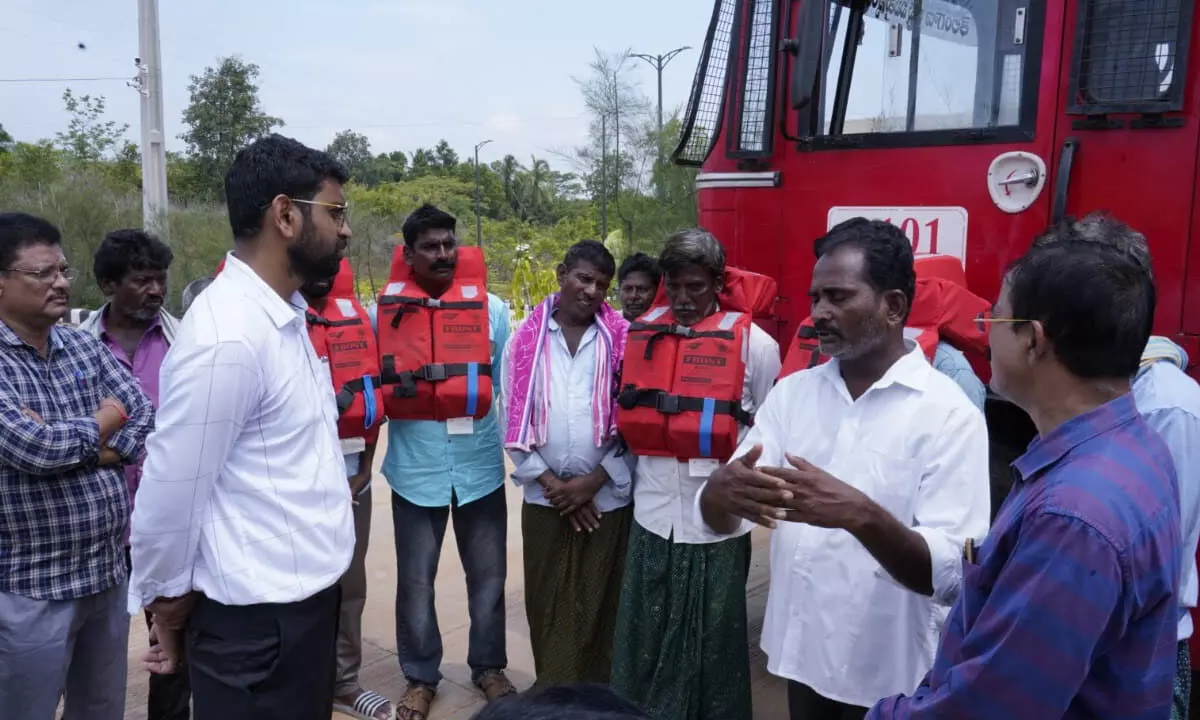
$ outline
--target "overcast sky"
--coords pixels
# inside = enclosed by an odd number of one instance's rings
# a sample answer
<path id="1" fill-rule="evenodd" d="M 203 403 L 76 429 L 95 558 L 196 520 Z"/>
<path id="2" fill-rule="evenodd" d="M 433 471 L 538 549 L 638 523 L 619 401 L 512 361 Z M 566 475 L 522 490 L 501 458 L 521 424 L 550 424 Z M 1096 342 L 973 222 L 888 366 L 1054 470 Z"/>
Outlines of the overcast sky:
<path id="1" fill-rule="evenodd" d="M 562 165 L 551 153 L 583 142 L 588 128 L 581 96 L 571 76 L 585 76 L 594 49 L 660 53 L 682 45 L 701 47 L 712 8 L 711 0 L 345 0 L 339 3 L 302 0 L 172 0 L 159 4 L 168 149 L 183 150 L 181 116 L 187 102 L 189 77 L 231 53 L 260 66 L 260 96 L 265 112 L 285 119 L 284 134 L 323 148 L 339 130 L 351 128 L 369 136 L 374 153 L 431 146 L 444 137 L 465 158 L 478 140 L 495 140 L 480 153 L 486 163 L 512 152 L 525 164 L 532 153 Z M 0 80 L 31 78 L 132 77 L 138 48 L 137 0 L 4 0 L 0 21 Z M 68 119 L 60 101 L 64 88 L 107 97 L 109 118 L 130 125 L 130 140 L 138 140 L 139 96 L 120 80 L 90 82 L 0 83 L 0 122 L 17 140 L 32 141 L 64 130 Z M 676 58 L 664 75 L 664 93 L 667 110 L 685 105 L 699 54 L 695 49 Z M 639 60 L 631 73 L 649 97 L 655 96 L 655 72 Z"/>

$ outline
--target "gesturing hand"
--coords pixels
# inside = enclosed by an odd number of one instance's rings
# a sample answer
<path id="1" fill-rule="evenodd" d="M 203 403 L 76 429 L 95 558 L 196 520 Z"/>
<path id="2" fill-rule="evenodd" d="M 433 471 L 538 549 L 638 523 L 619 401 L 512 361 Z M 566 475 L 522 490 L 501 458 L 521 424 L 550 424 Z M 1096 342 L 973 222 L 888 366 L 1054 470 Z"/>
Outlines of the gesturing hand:
<path id="1" fill-rule="evenodd" d="M 784 483 L 792 497 L 786 503 L 787 509 L 786 520 L 827 528 L 850 529 L 854 522 L 862 518 L 863 502 L 868 498 L 860 491 L 803 459 L 787 454 L 786 458 L 791 468 L 763 468 L 762 472 Z"/>
<path id="2" fill-rule="evenodd" d="M 786 507 L 793 497 L 786 481 L 758 469 L 757 464 L 763 453 L 763 445 L 755 445 L 747 454 L 725 465 L 713 472 L 705 489 L 702 501 L 721 512 L 749 520 L 764 527 L 774 528 L 777 521 L 786 517 Z"/>

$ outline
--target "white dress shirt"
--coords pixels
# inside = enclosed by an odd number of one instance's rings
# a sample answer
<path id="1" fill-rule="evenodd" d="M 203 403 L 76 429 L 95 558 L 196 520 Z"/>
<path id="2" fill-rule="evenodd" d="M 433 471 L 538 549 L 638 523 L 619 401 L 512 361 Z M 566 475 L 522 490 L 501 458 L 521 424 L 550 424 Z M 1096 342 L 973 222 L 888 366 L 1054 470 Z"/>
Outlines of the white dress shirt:
<path id="1" fill-rule="evenodd" d="M 176 597 L 195 590 L 222 604 L 288 603 L 303 600 L 335 584 L 349 565 L 355 541 L 348 484 L 336 428 L 336 405 L 329 378 L 308 340 L 304 317 L 305 304 L 298 292 L 288 304 L 246 265 L 230 254 L 224 270 L 193 303 L 161 370 L 160 402 L 154 431 L 146 442 L 147 458 L 132 523 L 132 576 L 129 588 L 131 613 L 160 597 Z"/>
<path id="2" fill-rule="evenodd" d="M 602 465 L 610 477 L 593 498 L 598 510 L 603 513 L 625 507 L 631 502 L 632 470 L 637 461 L 631 452 L 617 457 L 620 443 L 615 437 L 603 447 L 596 447 L 594 436 L 593 403 L 592 392 L 596 371 L 596 354 L 591 345 L 598 341 L 598 332 L 594 324 L 585 331 L 575 354 L 571 354 L 560 325 L 551 317 L 547 335 L 550 357 L 550 405 L 545 444 L 530 453 L 507 449 L 515 467 L 512 477 L 517 485 L 523 487 L 525 502 L 550 507 L 537 480 L 547 469 L 562 478 L 584 475 Z M 502 370 L 500 418 L 507 418 L 506 408 L 511 399 L 507 396 L 513 341 L 511 336 L 506 347 Z"/>
<path id="3" fill-rule="evenodd" d="M 924 538 L 932 561 L 932 586 L 939 601 L 958 595 L 962 549 L 967 538 L 982 539 L 988 531 L 990 500 L 987 433 L 984 417 L 952 380 L 933 369 L 920 349 L 910 343 L 911 349 L 859 398 L 853 401 L 840 374 L 838 360 L 787 377 L 772 391 L 734 457 L 742 456 L 758 443 L 764 447 L 759 466 L 787 467 L 784 452 L 803 458 L 863 492 Z M 947 610 L 944 604 L 901 587 L 854 537 L 845 531 L 784 522 L 773 532 L 770 561 L 771 579 L 761 644 L 772 674 L 807 685 L 825 698 L 868 708 L 885 696 L 913 692 L 932 665 Z"/>
<path id="4" fill-rule="evenodd" d="M 692 477 L 688 462 L 681 462 L 675 458 L 642 456 L 637 459 L 634 488 L 634 514 L 636 522 L 644 529 L 662 538 L 682 544 L 709 544 L 747 533 L 752 527 L 746 526 L 733 536 L 716 534 L 694 515 L 693 508 L 699 490 L 708 477 Z M 742 408 L 753 414 L 768 395 L 781 369 L 778 342 L 753 323 L 742 348 L 746 371 L 743 387 Z M 742 427 L 738 434 L 743 437 L 748 430 Z"/>

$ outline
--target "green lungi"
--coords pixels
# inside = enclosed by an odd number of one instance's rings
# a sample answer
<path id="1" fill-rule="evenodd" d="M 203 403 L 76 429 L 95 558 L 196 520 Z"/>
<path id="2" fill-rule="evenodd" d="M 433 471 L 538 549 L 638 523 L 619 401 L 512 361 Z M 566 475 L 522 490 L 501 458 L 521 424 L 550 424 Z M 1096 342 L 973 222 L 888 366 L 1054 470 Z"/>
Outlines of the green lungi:
<path id="1" fill-rule="evenodd" d="M 1177 652 L 1177 665 L 1175 681 L 1171 720 L 1187 720 L 1192 686 L 1192 672 L 1188 640 L 1178 641 Z"/>
<path id="2" fill-rule="evenodd" d="M 522 523 L 526 610 L 534 659 L 537 686 L 582 682 L 609 683 L 612 647 L 629 534 L 633 513 L 631 506 L 604 513 L 596 532 L 576 532 L 570 521 L 553 508 L 524 503 L 522 513 Z"/>
<path id="3" fill-rule="evenodd" d="M 748 535 L 711 544 L 677 544 L 648 532 L 635 522 L 631 531 L 613 655 L 612 685 L 619 694 L 639 705 L 658 720 L 749 720 L 752 716 L 746 600 L 750 539 Z"/>

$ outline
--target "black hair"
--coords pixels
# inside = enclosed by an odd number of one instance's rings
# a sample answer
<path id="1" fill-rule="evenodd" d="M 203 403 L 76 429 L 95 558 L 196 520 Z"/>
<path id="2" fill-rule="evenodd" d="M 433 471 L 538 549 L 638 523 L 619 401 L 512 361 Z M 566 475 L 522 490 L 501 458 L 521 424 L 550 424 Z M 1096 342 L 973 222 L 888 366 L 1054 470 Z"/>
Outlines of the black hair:
<path id="1" fill-rule="evenodd" d="M 843 247 L 857 248 L 862 252 L 864 260 L 864 279 L 878 294 L 897 289 L 904 294 L 910 312 L 915 294 L 916 277 L 911 243 L 902 230 L 893 224 L 882 221 L 856 217 L 839 223 L 826 234 L 814 241 L 814 255 L 819 259 Z"/>
<path id="2" fill-rule="evenodd" d="M 1074 375 L 1081 378 L 1128 378 L 1136 373 L 1145 347 L 1151 333 L 1156 303 L 1156 290 L 1149 269 L 1134 255 L 1119 247 L 1078 237 L 1078 225 L 1066 221 L 1049 231 L 1058 235 L 1056 241 L 1039 243 L 1009 267 L 1006 277 L 1013 318 L 1041 323 L 1059 361 Z"/>
<path id="3" fill-rule="evenodd" d="M 93 273 L 98 283 L 112 282 L 118 283 L 131 271 L 167 271 L 174 257 L 171 249 L 154 235 L 138 229 L 124 229 L 111 232 L 103 240 L 93 257 Z"/>
<path id="4" fill-rule="evenodd" d="M 343 184 L 350 178 L 345 167 L 329 154 L 306 146 L 292 139 L 274 133 L 253 143 L 239 151 L 225 178 L 225 194 L 231 228 L 235 237 L 241 239 L 251 238 L 261 231 L 264 213 L 276 196 L 283 195 L 300 200 L 311 200 L 319 191 L 322 184 L 330 179 Z M 307 206 L 301 205 L 301 211 L 307 213 Z"/>
<path id="5" fill-rule="evenodd" d="M 661 280 L 661 273 L 657 260 L 641 252 L 637 252 L 623 261 L 617 272 L 618 283 L 623 283 L 627 276 L 635 272 L 641 272 L 647 274 L 651 279 L 653 285 L 657 286 Z"/>
<path id="6" fill-rule="evenodd" d="M 694 228 L 673 233 L 668 237 L 660 254 L 658 265 L 663 275 L 678 272 L 691 265 L 697 265 L 707 270 L 714 281 L 724 279 L 726 266 L 726 256 L 724 248 L 713 234 L 701 228 Z"/>
<path id="7" fill-rule="evenodd" d="M 594 266 L 597 270 L 611 278 L 616 272 L 615 260 L 610 252 L 601 242 L 594 240 L 582 240 L 571 246 L 564 255 L 563 264 L 568 271 L 575 268 L 579 262 L 587 262 Z"/>
<path id="8" fill-rule="evenodd" d="M 566 685 L 551 686 L 508 697 L 489 704 L 474 716 L 472 720 L 648 720 L 648 716 L 632 704 L 622 699 L 607 686 L 588 683 L 578 683 Z"/>
<path id="9" fill-rule="evenodd" d="M 44 245 L 61 246 L 61 232 L 47 220 L 24 213 L 16 213 L 0 213 L 0 271 L 10 269 L 21 249 L 36 245 Z"/>
<path id="10" fill-rule="evenodd" d="M 452 233 L 456 231 L 457 221 L 455 217 L 426 202 L 410 214 L 406 219 L 402 227 L 402 235 L 406 246 L 412 248 L 419 237 L 424 233 L 431 230 L 448 230 Z"/>

